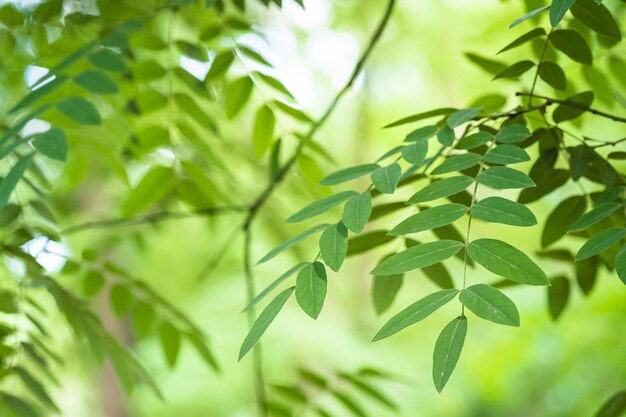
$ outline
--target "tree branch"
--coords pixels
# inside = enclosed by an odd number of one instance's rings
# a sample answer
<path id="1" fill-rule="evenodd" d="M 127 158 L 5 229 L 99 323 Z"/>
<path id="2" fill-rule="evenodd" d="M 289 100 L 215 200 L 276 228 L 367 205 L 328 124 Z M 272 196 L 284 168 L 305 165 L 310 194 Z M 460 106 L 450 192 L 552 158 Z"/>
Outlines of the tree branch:
<path id="1" fill-rule="evenodd" d="M 576 108 L 593 114 L 599 116 L 618 122 L 622 123 L 626 123 L 626 118 L 600 111 L 596 109 L 586 106 L 582 104 L 567 100 L 562 100 L 539 95 L 532 95 L 536 98 L 545 100 L 544 106 L 548 106 L 554 104 L 559 104 L 573 108 Z M 515 96 L 528 96 L 531 94 L 527 93 L 518 92 Z"/>

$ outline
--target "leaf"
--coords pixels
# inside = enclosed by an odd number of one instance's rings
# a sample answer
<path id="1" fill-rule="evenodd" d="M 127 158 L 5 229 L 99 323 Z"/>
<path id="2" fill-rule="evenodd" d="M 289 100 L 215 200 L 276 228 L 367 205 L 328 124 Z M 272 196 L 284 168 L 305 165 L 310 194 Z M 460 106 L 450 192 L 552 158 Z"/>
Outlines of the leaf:
<path id="1" fill-rule="evenodd" d="M 111 288 L 109 295 L 111 304 L 113 311 L 118 318 L 126 314 L 132 305 L 134 299 L 132 293 L 128 289 L 121 285 L 117 284 Z"/>
<path id="2" fill-rule="evenodd" d="M 403 281 L 403 274 L 395 274 L 397 275 L 383 276 L 374 276 L 372 291 L 372 297 L 374 306 L 376 313 L 380 315 L 390 307 L 402 285 Z"/>
<path id="3" fill-rule="evenodd" d="M 448 289 L 439 291 L 429 295 L 414 303 L 390 319 L 378 332 L 374 337 L 372 341 L 377 341 L 388 337 L 411 325 L 423 320 L 456 297 L 460 290 Z"/>
<path id="4" fill-rule="evenodd" d="M 500 166 L 495 166 L 480 173 L 476 178 L 479 183 L 496 189 L 520 189 L 534 187 L 536 186 L 533 180 L 525 174 L 512 168 Z"/>
<path id="5" fill-rule="evenodd" d="M 213 80 L 218 78 L 225 74 L 234 61 L 235 57 L 232 50 L 228 49 L 217 54 L 211 63 L 211 66 L 206 76 L 206 80 Z"/>
<path id="6" fill-rule="evenodd" d="M 165 357 L 170 368 L 174 368 L 180 349 L 180 345 L 181 341 L 179 332 L 169 322 L 162 322 L 159 328 L 159 338 Z"/>
<path id="7" fill-rule="evenodd" d="M 485 154 L 483 160 L 488 163 L 493 164 L 510 165 L 529 161 L 530 157 L 524 150 L 517 146 L 506 144 L 502 144 L 495 147 Z"/>
<path id="8" fill-rule="evenodd" d="M 504 143 L 509 144 L 514 143 L 521 142 L 531 137 L 532 135 L 529 129 L 525 126 L 518 124 L 512 124 L 506 126 L 496 134 L 496 141 L 500 143 Z"/>
<path id="9" fill-rule="evenodd" d="M 607 37 L 612 40 L 618 42 L 622 39 L 620 27 L 613 17 L 607 7 L 592 0 L 577 0 L 575 4 L 572 6 L 571 11 L 574 17 L 586 26 L 596 32 Z"/>
<path id="10" fill-rule="evenodd" d="M 207 62 L 209 59 L 208 54 L 205 48 L 200 44 L 196 44 L 181 40 L 175 42 L 177 46 L 184 55 L 197 61 L 203 62 Z"/>
<path id="11" fill-rule="evenodd" d="M 580 261 L 591 257 L 598 254 L 612 246 L 622 239 L 626 233 L 626 229 L 622 228 L 610 228 L 612 229 L 605 230 L 595 235 L 584 244 L 577 253 L 575 257 L 575 261 Z"/>
<path id="12" fill-rule="evenodd" d="M 370 250 L 388 243 L 396 239 L 394 236 L 389 236 L 387 230 L 375 230 L 349 239 L 348 244 L 348 251 L 347 256 L 353 256 Z"/>
<path id="13" fill-rule="evenodd" d="M 439 130 L 438 126 L 432 125 L 428 125 L 430 126 L 425 126 L 417 129 L 413 131 L 406 136 L 405 141 L 410 142 L 414 142 L 423 141 L 428 139 L 436 135 Z"/>
<path id="14" fill-rule="evenodd" d="M 285 221 L 288 223 L 294 223 L 302 221 L 321 214 L 342 203 L 358 193 L 351 191 L 344 191 L 317 201 L 305 207 L 290 217 Z"/>
<path id="15" fill-rule="evenodd" d="M 226 87 L 225 94 L 225 111 L 228 118 L 231 119 L 235 117 L 243 108 L 248 101 L 251 95 L 253 87 L 253 81 L 247 76 L 239 78 L 232 82 Z"/>
<path id="16" fill-rule="evenodd" d="M 327 290 L 327 278 L 325 269 L 323 264 L 319 262 L 315 262 L 307 265 L 299 271 L 297 278 L 295 290 L 296 298 L 298 303 L 304 312 L 312 318 L 316 319 L 321 311 L 325 298 Z"/>
<path id="17" fill-rule="evenodd" d="M 481 131 L 468 136 L 462 138 L 457 144 L 455 148 L 457 149 L 464 150 L 474 149 L 486 144 L 493 139 L 493 135 L 489 132 Z"/>
<path id="18" fill-rule="evenodd" d="M 33 146 L 40 152 L 50 158 L 62 161 L 65 161 L 67 157 L 68 147 L 67 140 L 63 130 L 56 128 L 51 128 L 50 130 L 36 135 L 33 140 Z"/>
<path id="19" fill-rule="evenodd" d="M 550 279 L 550 285 L 547 289 L 548 293 L 548 309 L 553 320 L 557 320 L 564 310 L 568 302 L 570 291 L 570 282 L 564 275 Z"/>
<path id="20" fill-rule="evenodd" d="M 582 196 L 573 196 L 564 200 L 555 207 L 546 220 L 541 239 L 541 246 L 546 247 L 557 241 L 566 234 L 572 224 L 584 213 L 586 206 L 586 199 Z"/>
<path id="21" fill-rule="evenodd" d="M 340 170 L 333 173 L 327 176 L 319 182 L 322 185 L 328 186 L 340 184 L 371 173 L 381 167 L 377 164 L 364 164 Z"/>
<path id="22" fill-rule="evenodd" d="M 563 18 L 567 12 L 574 4 L 577 0 L 553 0 L 550 9 L 550 21 L 552 27 L 556 27 Z"/>
<path id="23" fill-rule="evenodd" d="M 473 183 L 474 179 L 465 175 L 460 175 L 442 179 L 440 180 L 434 181 L 420 190 L 411 197 L 407 202 L 412 204 L 417 203 L 421 203 L 435 200 L 457 194 L 463 191 Z"/>
<path id="24" fill-rule="evenodd" d="M 449 272 L 446 268 L 443 263 L 438 263 L 425 267 L 421 268 L 421 272 L 431 281 L 440 288 L 445 289 L 450 289 L 454 288 L 454 284 L 451 277 Z"/>
<path id="25" fill-rule="evenodd" d="M 567 102 L 572 102 L 576 106 L 570 106 L 565 103 L 559 105 L 554 111 L 552 115 L 553 119 L 556 123 L 575 119 L 585 113 L 586 109 L 588 109 L 594 100 L 594 93 L 590 90 L 585 92 L 579 93 L 570 97 L 565 100 Z"/>
<path id="26" fill-rule="evenodd" d="M 104 48 L 95 52 L 88 57 L 89 61 L 95 66 L 102 69 L 113 72 L 123 72 L 127 70 L 127 68 L 121 55 L 108 48 Z"/>
<path id="27" fill-rule="evenodd" d="M 308 262 L 301 262 L 288 270 L 280 276 L 267 287 L 262 291 L 247 304 L 243 311 L 248 311 L 283 282 L 294 274 L 300 270 L 305 266 L 309 264 Z"/>
<path id="28" fill-rule="evenodd" d="M 10 394 L 4 392 L 0 392 L 0 403 L 7 407 L 7 408 L 13 412 L 16 417 L 41 417 L 41 414 L 35 410 L 32 406 L 20 398 Z"/>
<path id="29" fill-rule="evenodd" d="M 532 211 L 525 206 L 519 203 L 500 197 L 487 197 L 474 205 L 471 210 L 471 216 L 487 222 L 504 224 L 523 227 L 529 227 L 537 224 L 537 220 Z"/>
<path id="30" fill-rule="evenodd" d="M 70 97 L 58 103 L 57 106 L 58 110 L 74 121 L 80 124 L 91 125 L 97 125 L 101 124 L 101 119 L 99 113 L 93 105 L 82 97 Z"/>
<path id="31" fill-rule="evenodd" d="M 140 212 L 148 208 L 165 196 L 170 190 L 171 185 L 174 180 L 174 171 L 168 167 L 156 166 L 145 175 L 134 189 L 129 192 L 122 208 L 122 212 L 124 216 L 129 216 Z"/>
<path id="32" fill-rule="evenodd" d="M 461 171 L 472 167 L 480 163 L 481 159 L 480 155 L 473 153 L 466 153 L 464 154 L 460 154 L 449 157 L 441 164 L 434 169 L 431 173 L 433 175 L 439 175 L 456 171 Z"/>
<path id="33" fill-rule="evenodd" d="M 519 313 L 513 301 L 501 292 L 491 286 L 483 284 L 475 284 L 461 291 L 459 298 L 462 304 L 479 317 L 496 323 L 510 326 L 519 327 L 520 323 Z"/>
<path id="34" fill-rule="evenodd" d="M 113 80 L 102 72 L 94 70 L 86 70 L 77 75 L 73 79 L 75 83 L 91 92 L 98 94 L 116 94 L 119 90 L 117 86 Z"/>
<path id="35" fill-rule="evenodd" d="M 261 78 L 264 82 L 277 91 L 283 94 L 290 99 L 295 100 L 294 96 L 284 84 L 276 78 L 267 74 L 260 72 L 255 72 L 255 76 L 256 75 Z"/>
<path id="36" fill-rule="evenodd" d="M 426 243 L 417 245 L 395 254 L 383 260 L 371 273 L 374 275 L 391 275 L 398 274 L 425 267 L 440 262 L 449 258 L 456 254 L 461 248 L 463 244 L 457 241 L 449 240 L 440 240 L 434 242 Z"/>
<path id="37" fill-rule="evenodd" d="M 453 129 L 446 125 L 439 130 L 437 134 L 437 138 L 439 142 L 443 145 L 448 147 L 452 146 L 456 138 L 455 133 Z"/>
<path id="38" fill-rule="evenodd" d="M 567 150 L 569 153 L 569 162 L 572 180 L 576 181 L 582 177 L 588 172 L 590 163 L 593 157 L 593 151 L 584 145 L 574 147 L 568 147 Z"/>
<path id="39" fill-rule="evenodd" d="M 494 80 L 502 78 L 509 79 L 513 79 L 517 78 L 522 75 L 535 66 L 535 63 L 529 60 L 524 60 L 513 64 L 505 68 L 496 74 L 493 78 Z"/>
<path id="40" fill-rule="evenodd" d="M 490 271 L 495 274 L 519 283 L 531 285 L 547 285 L 548 281 L 544 272 L 527 256 L 522 252 L 510 244 L 494 239 L 479 239 L 471 242 L 468 246 L 467 250 L 470 258 Z"/>
<path id="41" fill-rule="evenodd" d="M 533 10 L 521 17 L 517 19 L 509 25 L 509 29 L 510 29 L 529 19 L 550 8 L 550 4 L 542 7 Z"/>
<path id="42" fill-rule="evenodd" d="M 58 88 L 67 81 L 68 77 L 60 76 L 32 90 L 25 95 L 23 99 L 19 101 L 16 105 L 9 110 L 8 113 L 13 113 L 19 110 L 27 107 L 35 103 L 40 99 Z"/>
<path id="43" fill-rule="evenodd" d="M 419 167 L 423 164 L 428 153 L 428 141 L 421 141 L 402 147 L 401 153 L 404 160 L 415 166 Z"/>
<path id="44" fill-rule="evenodd" d="M 409 217 L 393 228 L 390 232 L 391 235 L 404 235 L 428 230 L 447 225 L 461 218 L 468 212 L 468 208 L 462 204 L 451 203 L 427 209 Z"/>
<path id="45" fill-rule="evenodd" d="M 341 222 L 337 223 L 338 224 L 328 226 L 321 235 L 319 243 L 321 257 L 324 261 L 326 265 L 336 272 L 338 272 L 346 257 L 348 246 L 348 231 L 345 225 Z"/>
<path id="46" fill-rule="evenodd" d="M 583 230 L 590 226 L 595 224 L 606 218 L 624 205 L 617 203 L 604 203 L 599 205 L 594 208 L 589 212 L 583 215 L 570 226 L 568 230 L 570 232 Z"/>
<path id="47" fill-rule="evenodd" d="M 435 386 L 438 392 L 442 391 L 453 372 L 459 359 L 464 343 L 467 332 L 467 318 L 464 316 L 459 316 L 447 325 L 443 329 L 438 338 L 435 345 L 433 357 L 433 378 Z"/>
<path id="48" fill-rule="evenodd" d="M 576 31 L 569 29 L 561 29 L 553 32 L 550 38 L 552 45 L 573 60 L 586 65 L 592 65 L 593 59 L 591 50 L 583 37 Z"/>
<path id="49" fill-rule="evenodd" d="M 274 133 L 275 123 L 275 117 L 271 107 L 264 105 L 257 111 L 255 119 L 253 134 L 253 141 L 255 153 L 258 159 L 262 158 L 267 151 L 271 146 Z"/>
<path id="50" fill-rule="evenodd" d="M 363 230 L 369 219 L 372 212 L 372 199 L 370 191 L 365 191 L 364 193 L 358 194 L 351 197 L 346 202 L 342 215 L 342 222 L 348 229 L 358 234 Z"/>
<path id="51" fill-rule="evenodd" d="M 24 156 L 19 159 L 0 183 L 0 210 L 4 209 L 7 205 L 11 195 L 16 186 L 30 165 L 34 156 L 34 152 Z"/>
<path id="52" fill-rule="evenodd" d="M 546 35 L 545 29 L 541 28 L 534 28 L 516 39 L 500 50 L 497 54 L 513 49 L 522 45 L 537 37 Z"/>
<path id="53" fill-rule="evenodd" d="M 615 265 L 617 274 L 621 281 L 626 285 L 626 243 L 619 250 L 616 256 L 615 261 Z"/>
<path id="54" fill-rule="evenodd" d="M 445 115 L 449 114 L 457 110 L 453 108 L 440 108 L 425 112 L 419 113 L 409 116 L 402 118 L 383 127 L 385 128 L 389 128 L 411 123 L 434 117 Z"/>
<path id="55" fill-rule="evenodd" d="M 531 188 L 523 190 L 518 197 L 518 203 L 527 204 L 536 201 L 560 187 L 568 181 L 570 174 L 566 169 L 557 169 L 552 171 L 551 176 L 547 179 L 543 180 L 536 188 Z"/>
<path id="56" fill-rule="evenodd" d="M 238 360 L 242 359 L 257 342 L 267 329 L 276 317 L 294 291 L 295 287 L 291 287 L 282 292 L 268 304 L 255 321 L 243 342 L 239 353 Z"/>
<path id="57" fill-rule="evenodd" d="M 154 310 L 148 302 L 141 301 L 134 308 L 132 316 L 132 322 L 137 339 L 143 339 L 150 333 L 156 319 L 156 315 Z M 166 358 L 169 364 L 169 359 L 166 353 Z M 169 366 L 173 368 L 173 364 Z M 167 349 L 170 349 L 169 345 Z M 170 355 L 173 352 L 169 352 Z"/>
<path id="58" fill-rule="evenodd" d="M 447 126 L 453 129 L 464 124 L 471 120 L 482 111 L 482 108 L 470 108 L 458 110 L 450 115 L 447 120 Z"/>
<path id="59" fill-rule="evenodd" d="M 605 403 L 603 405 L 600 410 L 596 413 L 594 417 L 622 417 L 624 412 L 626 411 L 626 390 L 622 390 L 614 395 Z"/>
<path id="60" fill-rule="evenodd" d="M 401 169 L 400 164 L 394 163 L 385 167 L 380 167 L 371 173 L 371 179 L 375 187 L 380 191 L 384 193 L 391 194 L 394 192 L 400 179 L 401 173 Z"/>
<path id="61" fill-rule="evenodd" d="M 563 92 L 567 86 L 566 76 L 562 68 L 557 64 L 553 62 L 549 61 L 543 61 L 539 66 L 539 75 L 542 80 L 552 87 Z"/>
<path id="62" fill-rule="evenodd" d="M 465 53 L 465 56 L 473 63 L 482 69 L 486 72 L 493 75 L 497 74 L 504 70 L 507 66 L 503 62 L 487 58 L 474 53 Z"/>
<path id="63" fill-rule="evenodd" d="M 299 243 L 309 236 L 321 230 L 326 228 L 329 224 L 319 224 L 289 239 L 267 253 L 262 259 L 256 263 L 259 264 L 266 262 L 288 249 Z"/>

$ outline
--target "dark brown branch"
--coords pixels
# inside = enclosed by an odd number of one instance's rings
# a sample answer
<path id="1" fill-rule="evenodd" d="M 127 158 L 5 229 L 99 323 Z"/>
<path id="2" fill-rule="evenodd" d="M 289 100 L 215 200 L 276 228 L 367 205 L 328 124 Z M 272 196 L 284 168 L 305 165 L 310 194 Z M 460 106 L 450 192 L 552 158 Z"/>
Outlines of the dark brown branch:
<path id="1" fill-rule="evenodd" d="M 545 100 L 544 106 L 549 106 L 553 104 L 559 104 L 573 108 L 579 109 L 589 113 L 609 119 L 618 122 L 622 123 L 626 123 L 626 118 L 608 113 L 586 106 L 582 104 L 567 100 L 562 100 L 539 95 L 534 94 L 533 97 L 540 99 Z M 531 94 L 527 93 L 518 92 L 515 96 L 528 96 Z"/>

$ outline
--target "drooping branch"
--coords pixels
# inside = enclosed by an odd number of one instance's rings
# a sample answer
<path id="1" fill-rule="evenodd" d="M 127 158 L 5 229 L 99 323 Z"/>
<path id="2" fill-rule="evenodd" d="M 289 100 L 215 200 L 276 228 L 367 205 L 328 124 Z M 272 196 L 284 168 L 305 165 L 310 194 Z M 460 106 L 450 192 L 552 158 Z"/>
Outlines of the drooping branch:
<path id="1" fill-rule="evenodd" d="M 604 112 L 584 105 L 570 100 L 562 100 L 534 94 L 533 97 L 540 99 L 545 100 L 544 107 L 546 107 L 554 104 L 558 104 L 573 108 L 579 109 L 589 113 L 609 119 L 615 121 L 615 122 L 626 123 L 626 117 L 623 117 Z M 515 96 L 528 96 L 531 94 L 527 93 L 518 92 Z"/>

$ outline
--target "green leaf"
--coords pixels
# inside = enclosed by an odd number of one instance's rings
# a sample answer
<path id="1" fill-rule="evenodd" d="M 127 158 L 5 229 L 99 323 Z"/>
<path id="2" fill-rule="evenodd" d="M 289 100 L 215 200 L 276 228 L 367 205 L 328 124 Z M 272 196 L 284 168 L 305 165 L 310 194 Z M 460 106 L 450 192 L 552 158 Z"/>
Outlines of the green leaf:
<path id="1" fill-rule="evenodd" d="M 267 74 L 260 72 L 254 72 L 259 77 L 268 85 L 292 100 L 296 100 L 294 96 L 284 84 L 276 78 Z"/>
<path id="2" fill-rule="evenodd" d="M 453 372 L 459 359 L 464 343 L 467 332 L 467 318 L 464 316 L 459 316 L 451 322 L 443 329 L 436 342 L 433 357 L 433 378 L 435 386 L 438 392 L 442 391 Z"/>
<path id="3" fill-rule="evenodd" d="M 564 275 L 550 279 L 550 285 L 547 289 L 548 293 L 548 309 L 553 320 L 557 320 L 564 310 L 568 302 L 570 293 L 570 282 Z"/>
<path id="4" fill-rule="evenodd" d="M 486 144 L 493 139 L 493 135 L 488 132 L 481 131 L 465 137 L 460 140 L 456 146 L 456 149 L 463 150 L 468 150 L 477 148 Z"/>
<path id="5" fill-rule="evenodd" d="M 464 124 L 471 120 L 482 111 L 482 108 L 470 108 L 458 110 L 450 115 L 447 120 L 447 126 L 453 129 Z"/>
<path id="6" fill-rule="evenodd" d="M 572 196 L 560 202 L 550 214 L 546 220 L 541 239 L 541 243 L 542 247 L 546 247 L 557 241 L 566 234 L 572 224 L 584 213 L 586 206 L 586 199 L 582 196 Z"/>
<path id="7" fill-rule="evenodd" d="M 276 288 L 283 282 L 294 274 L 300 270 L 305 266 L 309 264 L 308 262 L 301 262 L 288 270 L 280 276 L 267 287 L 251 300 L 244 309 L 243 311 L 248 311 L 264 298 Z"/>
<path id="8" fill-rule="evenodd" d="M 0 392 L 0 403 L 7 407 L 7 408 L 13 412 L 15 417 L 41 417 L 41 414 L 35 410 L 32 406 L 20 398 L 10 394 L 4 392 Z"/>
<path id="9" fill-rule="evenodd" d="M 88 57 L 92 64 L 97 67 L 108 71 L 115 72 L 123 72 L 127 69 L 123 59 L 120 54 L 115 52 L 108 48 L 104 48 L 95 52 Z"/>
<path id="10" fill-rule="evenodd" d="M 351 191 L 345 191 L 330 196 L 326 198 L 317 201 L 305 207 L 290 217 L 285 221 L 288 223 L 294 223 L 302 221 L 321 214 L 342 203 L 358 193 Z"/>
<path id="11" fill-rule="evenodd" d="M 481 159 L 480 155 L 473 153 L 466 153 L 464 154 L 460 154 L 449 157 L 441 164 L 434 169 L 431 173 L 433 175 L 439 175 L 448 173 L 456 171 L 461 171 L 472 167 L 480 163 Z"/>
<path id="12" fill-rule="evenodd" d="M 262 259 L 256 263 L 259 264 L 266 262 L 288 249 L 299 243 L 309 236 L 321 230 L 326 228 L 329 224 L 319 224 L 289 239 L 272 250 L 265 255 Z"/>
<path id="13" fill-rule="evenodd" d="M 594 417 L 622 417 L 626 409 L 626 390 L 622 390 L 614 395 L 607 401 L 595 415 Z"/>
<path id="14" fill-rule="evenodd" d="M 436 135 L 439 130 L 438 126 L 433 125 L 429 125 L 415 130 L 410 133 L 406 136 L 405 141 L 410 142 L 414 142 L 423 141 L 428 139 Z"/>
<path id="15" fill-rule="evenodd" d="M 62 161 L 65 161 L 67 157 L 68 147 L 67 140 L 63 130 L 56 128 L 51 128 L 50 130 L 36 135 L 33 140 L 33 146 L 40 152 L 50 158 Z"/>
<path id="16" fill-rule="evenodd" d="M 619 203 L 604 203 L 599 205 L 594 208 L 589 212 L 583 215 L 570 226 L 568 230 L 569 232 L 583 230 L 592 225 L 597 223 L 606 218 L 614 212 L 624 206 Z"/>
<path id="17" fill-rule="evenodd" d="M 113 80 L 102 72 L 94 70 L 88 70 L 82 72 L 74 77 L 74 82 L 78 85 L 86 89 L 91 92 L 98 94 L 116 94 L 119 90 L 117 86 Z"/>
<path id="18" fill-rule="evenodd" d="M 358 234 L 363 230 L 369 219 L 372 212 L 372 199 L 370 191 L 365 191 L 364 193 L 358 194 L 351 197 L 346 202 L 342 215 L 342 222 L 348 229 Z"/>
<path id="19" fill-rule="evenodd" d="M 232 82 L 226 87 L 225 94 L 225 111 L 228 118 L 231 119 L 238 115 L 240 111 L 244 108 L 250 97 L 253 89 L 253 81 L 247 76 L 239 78 Z"/>
<path id="20" fill-rule="evenodd" d="M 396 239 L 394 236 L 389 236 L 387 230 L 376 230 L 374 231 L 368 232 L 361 235 L 350 238 L 348 242 L 348 252 L 347 256 L 352 256 L 369 251 L 370 250 L 388 243 Z"/>
<path id="21" fill-rule="evenodd" d="M 421 141 L 402 147 L 401 153 L 404 160 L 417 167 L 420 167 L 424 162 L 428 152 L 428 141 Z"/>
<path id="22" fill-rule="evenodd" d="M 549 61 L 543 61 L 539 66 L 539 75 L 542 80 L 552 87 L 563 92 L 567 86 L 566 76 L 562 68 L 557 64 L 553 62 Z"/>
<path id="23" fill-rule="evenodd" d="M 520 323 L 519 313 L 513 301 L 501 292 L 491 286 L 483 284 L 475 284 L 461 291 L 459 298 L 462 304 L 479 317 L 496 323 L 510 326 L 519 327 Z"/>
<path id="24" fill-rule="evenodd" d="M 395 254 L 383 260 L 371 273 L 374 275 L 391 275 L 398 274 L 425 267 L 445 260 L 455 255 L 461 248 L 463 244 L 457 241 L 449 240 L 441 240 L 433 242 L 427 243 L 417 245 Z"/>
<path id="25" fill-rule="evenodd" d="M 456 138 L 455 133 L 453 129 L 446 125 L 439 130 L 437 134 L 437 138 L 439 142 L 443 145 L 448 147 L 452 146 Z"/>
<path id="26" fill-rule="evenodd" d="M 141 301 L 134 308 L 132 316 L 132 323 L 137 339 L 143 339 L 149 334 L 152 329 L 156 319 L 156 315 L 154 310 L 149 303 L 145 301 Z M 170 352 L 165 354 L 169 364 L 168 354 L 172 354 Z M 167 349 L 170 349 L 169 345 Z M 173 367 L 173 364 L 169 366 Z"/>
<path id="27" fill-rule="evenodd" d="M 586 109 L 590 107 L 594 99 L 594 93 L 591 91 L 587 91 L 571 96 L 565 100 L 576 104 L 576 107 L 569 106 L 565 103 L 559 105 L 554 111 L 552 116 L 555 122 L 558 123 L 565 121 L 572 120 L 580 116 L 585 113 Z"/>
<path id="28" fill-rule="evenodd" d="M 431 281 L 440 288 L 445 289 L 450 289 L 454 288 L 454 284 L 451 276 L 449 272 L 442 262 L 425 267 L 421 268 L 421 272 Z"/>
<path id="29" fill-rule="evenodd" d="M 375 310 L 379 315 L 386 311 L 392 304 L 403 283 L 403 274 L 395 274 L 397 275 L 383 276 L 374 276 L 372 290 L 372 297 Z"/>
<path id="30" fill-rule="evenodd" d="M 161 199 L 170 191 L 170 187 L 174 180 L 174 171 L 168 167 L 156 166 L 145 175 L 134 189 L 129 192 L 122 208 L 122 212 L 124 216 L 129 216 L 140 212 L 148 208 Z"/>
<path id="31" fill-rule="evenodd" d="M 612 228 L 603 231 L 594 236 L 585 243 L 576 254 L 575 259 L 577 262 L 591 257 L 598 254 L 614 245 L 626 235 L 626 229 L 622 228 Z"/>
<path id="32" fill-rule="evenodd" d="M 111 304 L 113 311 L 118 318 L 124 315 L 128 312 L 134 301 L 134 297 L 130 291 L 122 285 L 116 284 L 111 289 L 109 295 Z"/>
<path id="33" fill-rule="evenodd" d="M 383 127 L 385 128 L 389 128 L 411 123 L 434 117 L 445 115 L 449 114 L 457 110 L 453 108 L 441 108 L 433 110 L 412 115 L 398 120 Z"/>
<path id="34" fill-rule="evenodd" d="M 10 109 L 8 113 L 13 113 L 20 109 L 25 108 L 35 103 L 41 99 L 41 98 L 57 89 L 63 84 L 64 84 L 68 77 L 60 76 L 32 90 L 27 94 L 26 94 L 22 100 L 18 102 L 15 106 Z"/>
<path id="35" fill-rule="evenodd" d="M 34 156 L 34 152 L 21 157 L 15 164 L 4 178 L 0 181 L 0 210 L 4 209 L 7 205 L 11 195 L 16 186 L 30 165 Z"/>
<path id="36" fill-rule="evenodd" d="M 529 161 L 530 157 L 524 150 L 517 146 L 506 144 L 501 144 L 490 150 L 483 158 L 485 162 L 492 164 L 510 165 Z"/>
<path id="37" fill-rule="evenodd" d="M 471 216 L 487 222 L 504 224 L 516 226 L 527 227 L 532 226 L 537 224 L 537 220 L 533 213 L 525 206 L 519 203 L 500 197 L 487 197 L 474 205 L 471 210 Z"/>
<path id="38" fill-rule="evenodd" d="M 267 151 L 271 146 L 274 133 L 275 123 L 275 117 L 271 107 L 264 105 L 257 111 L 255 119 L 253 134 L 253 141 L 255 153 L 258 159 L 262 158 Z"/>
<path id="39" fill-rule="evenodd" d="M 494 239 L 479 239 L 472 242 L 468 245 L 468 255 L 475 261 L 493 273 L 519 283 L 531 285 L 547 285 L 548 281 L 544 272 L 527 256 L 522 252 L 510 244 Z"/>
<path id="40" fill-rule="evenodd" d="M 482 69 L 486 72 L 494 75 L 504 70 L 507 66 L 503 62 L 487 58 L 474 53 L 465 53 L 465 56 L 473 63 Z"/>
<path id="41" fill-rule="evenodd" d="M 319 182 L 322 185 L 329 186 L 343 183 L 360 177 L 371 173 L 381 167 L 377 164 L 364 164 L 340 170 L 333 173 L 327 176 Z"/>
<path id="42" fill-rule="evenodd" d="M 509 29 L 510 29 L 529 19 L 550 8 L 550 4 L 533 10 L 523 16 L 517 19 L 509 25 Z"/>
<path id="43" fill-rule="evenodd" d="M 327 290 L 327 280 L 326 271 L 323 264 L 319 262 L 315 262 L 307 265 L 299 271 L 297 278 L 295 292 L 297 301 L 304 312 L 312 318 L 316 319 L 321 311 L 325 298 Z"/>
<path id="44" fill-rule="evenodd" d="M 507 144 L 521 142 L 533 136 L 529 129 L 525 126 L 518 124 L 512 124 L 506 126 L 496 134 L 496 141 L 501 143 L 505 143 Z"/>
<path id="45" fill-rule="evenodd" d="M 295 287 L 291 287 L 282 292 L 268 304 L 255 321 L 241 346 L 238 359 L 241 360 L 257 342 L 267 329 L 276 317 L 294 291 Z"/>
<path id="46" fill-rule="evenodd" d="M 374 337 L 372 341 L 377 341 L 388 337 L 411 325 L 423 320 L 456 297 L 460 290 L 448 289 L 439 291 L 429 295 L 414 303 L 390 319 L 378 332 Z"/>
<path id="47" fill-rule="evenodd" d="M 213 80 L 218 78 L 224 75 L 228 70 L 234 61 L 235 57 L 233 52 L 230 48 L 217 54 L 211 63 L 211 66 L 206 76 L 206 80 Z"/>
<path id="48" fill-rule="evenodd" d="M 554 47 L 562 52 L 574 61 L 587 65 L 592 65 L 593 59 L 592 53 L 590 48 L 583 37 L 576 31 L 568 29 L 558 30 L 553 32 L 550 39 Z"/>
<path id="49" fill-rule="evenodd" d="M 515 189 L 535 187 L 536 186 L 532 179 L 525 174 L 521 172 L 511 168 L 499 166 L 495 166 L 484 171 L 479 174 L 476 179 L 481 184 L 497 189 Z"/>
<path id="50" fill-rule="evenodd" d="M 461 218 L 468 212 L 468 208 L 462 204 L 450 203 L 424 210 L 409 217 L 393 228 L 390 232 L 391 235 L 404 235 L 428 230 L 447 225 Z"/>
<path id="51" fill-rule="evenodd" d="M 60 414 L 60 411 L 52 399 L 43 385 L 36 379 L 25 369 L 19 366 L 13 366 L 12 370 L 22 381 L 29 391 L 31 393 L 42 403 L 43 403 L 48 407 Z"/>
<path id="52" fill-rule="evenodd" d="M 208 54 L 205 48 L 200 44 L 196 44 L 181 40 L 175 42 L 177 46 L 184 55 L 195 60 L 202 62 L 207 62 L 209 59 Z"/>
<path id="53" fill-rule="evenodd" d="M 420 190 L 411 197 L 407 202 L 412 204 L 417 203 L 421 203 L 435 200 L 451 196 L 459 193 L 467 189 L 474 181 L 474 179 L 465 175 L 460 175 L 442 179 L 440 180 L 434 181 Z"/>
<path id="54" fill-rule="evenodd" d="M 605 36 L 614 41 L 618 42 L 622 39 L 620 27 L 607 7 L 592 0 L 577 0 L 575 4 L 572 6 L 571 11 L 575 18 L 589 28 L 598 33 Z"/>
<path id="55" fill-rule="evenodd" d="M 88 101 L 81 97 L 70 97 L 58 103 L 57 106 L 58 110 L 74 121 L 80 124 L 91 125 L 97 125 L 101 124 L 101 119 L 99 114 L 95 107 Z"/>
<path id="56" fill-rule="evenodd" d="M 502 78 L 509 79 L 513 79 L 517 78 L 522 75 L 535 66 L 535 63 L 529 60 L 524 60 L 513 64 L 507 67 L 501 71 L 496 74 L 493 79 L 498 79 Z"/>
<path id="57" fill-rule="evenodd" d="M 170 368 L 174 368 L 180 349 L 180 342 L 181 344 L 180 334 L 174 326 L 167 322 L 163 322 L 159 327 L 159 338 L 165 357 Z"/>
<path id="58" fill-rule="evenodd" d="M 626 285 L 626 243 L 619 250 L 616 256 L 615 261 L 615 265 L 617 274 L 621 281 Z"/>
<path id="59" fill-rule="evenodd" d="M 314 121 L 306 113 L 299 109 L 291 105 L 284 102 L 277 100 L 275 100 L 271 103 L 284 113 L 289 116 L 298 121 L 309 123 L 311 123 Z"/>
<path id="60" fill-rule="evenodd" d="M 391 194 L 394 192 L 400 179 L 401 173 L 401 169 L 400 164 L 394 163 L 385 167 L 380 167 L 371 173 L 371 179 L 375 187 L 380 191 L 384 193 Z"/>
<path id="61" fill-rule="evenodd" d="M 321 235 L 319 242 L 320 254 L 326 265 L 336 272 L 338 272 L 346 257 L 348 246 L 348 231 L 345 225 L 341 222 L 328 226 Z"/>
<path id="62" fill-rule="evenodd" d="M 506 46 L 500 50 L 497 54 L 513 49 L 522 45 L 537 37 L 546 35 L 545 29 L 541 28 L 535 28 L 522 35 Z"/>
<path id="63" fill-rule="evenodd" d="M 563 18 L 567 12 L 574 4 L 577 0 L 553 0 L 550 9 L 550 21 L 552 27 L 556 27 Z"/>

